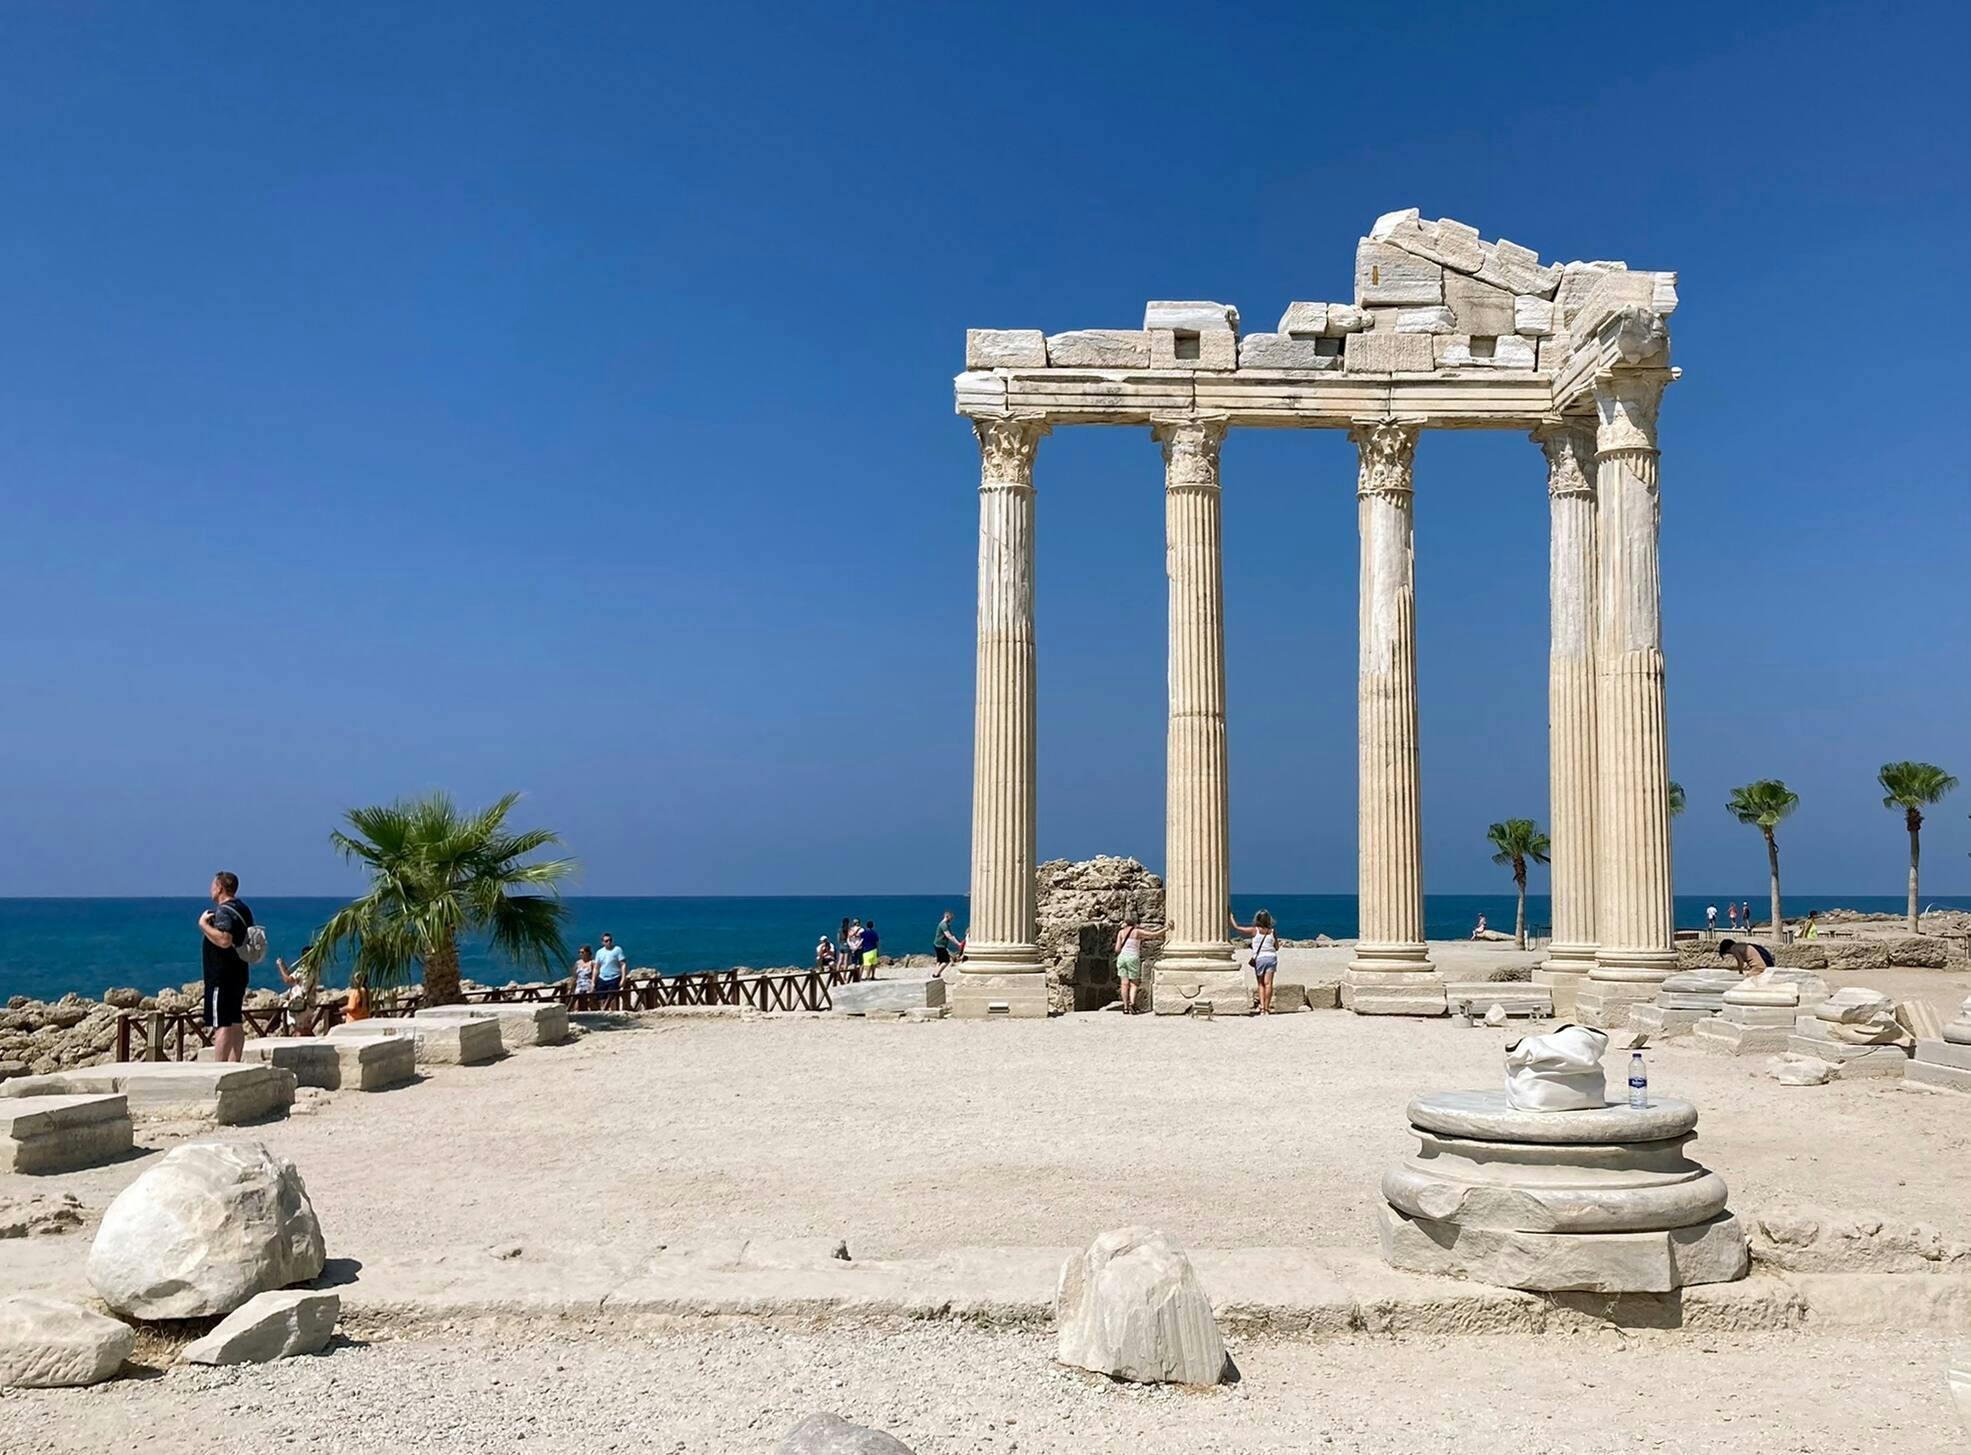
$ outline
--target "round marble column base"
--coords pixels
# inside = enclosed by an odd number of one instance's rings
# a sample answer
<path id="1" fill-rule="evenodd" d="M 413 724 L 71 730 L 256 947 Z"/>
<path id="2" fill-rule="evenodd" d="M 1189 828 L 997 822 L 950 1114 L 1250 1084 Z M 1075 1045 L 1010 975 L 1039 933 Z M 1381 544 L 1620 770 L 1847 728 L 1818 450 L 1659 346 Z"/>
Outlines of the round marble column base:
<path id="1" fill-rule="evenodd" d="M 1601 1233 L 1549 1233 L 1464 1227 L 1451 1223 L 1411 1217 L 1384 1203 L 1377 1209 L 1383 1258 L 1394 1267 L 1419 1273 L 1450 1276 L 1536 1292 L 1665 1293 L 1690 1284 L 1725 1282 L 1743 1278 L 1750 1268 L 1746 1234 L 1729 1212 L 1688 1227 L 1657 1231 Z"/>

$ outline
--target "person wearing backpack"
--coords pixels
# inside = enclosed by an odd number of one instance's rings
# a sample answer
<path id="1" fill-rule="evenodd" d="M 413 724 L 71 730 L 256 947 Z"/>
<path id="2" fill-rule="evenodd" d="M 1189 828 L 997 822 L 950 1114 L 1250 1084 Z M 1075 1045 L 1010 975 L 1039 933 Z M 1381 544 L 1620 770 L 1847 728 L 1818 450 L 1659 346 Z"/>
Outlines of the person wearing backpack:
<path id="1" fill-rule="evenodd" d="M 215 907 L 200 914 L 205 1024 L 213 1031 L 215 1060 L 236 1062 L 242 1059 L 244 1036 L 243 1009 L 251 965 L 264 957 L 266 948 L 265 932 L 255 926 L 251 908 L 237 897 L 238 877 L 229 871 L 215 873 L 209 891 Z"/>

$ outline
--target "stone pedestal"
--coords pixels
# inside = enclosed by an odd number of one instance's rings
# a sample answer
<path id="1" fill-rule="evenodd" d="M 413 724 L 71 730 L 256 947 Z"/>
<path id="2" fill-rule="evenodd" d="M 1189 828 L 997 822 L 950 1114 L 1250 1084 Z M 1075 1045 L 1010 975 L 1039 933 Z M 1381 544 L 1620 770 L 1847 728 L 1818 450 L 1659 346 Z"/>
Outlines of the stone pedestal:
<path id="1" fill-rule="evenodd" d="M 1431 964 L 1424 941 L 1414 604 L 1413 471 L 1418 425 L 1385 418 L 1360 423 L 1349 435 L 1358 448 L 1358 524 L 1360 539 L 1358 703 L 1358 808 L 1359 940 L 1340 993 L 1344 1007 L 1359 1014 L 1439 1015 L 1446 1009 L 1443 979 Z"/>
<path id="2" fill-rule="evenodd" d="M 1909 1083 L 1971 1093 L 1971 1042 L 1963 1043 L 1925 1039 L 1917 1041 L 1914 1057 L 1903 1070 L 1905 1078 Z"/>
<path id="3" fill-rule="evenodd" d="M 1742 978 L 1736 971 L 1693 970 L 1672 975 L 1662 982 L 1653 1003 L 1638 1006 L 1630 1013 L 1630 1026 L 1660 1041 L 1690 1032 L 1698 1023 L 1719 1013 L 1723 1009 L 1725 992 L 1740 985 Z"/>
<path id="4" fill-rule="evenodd" d="M 1811 1014 L 1797 1016 L 1785 1048 L 1792 1055 L 1813 1057 L 1835 1066 L 1842 1079 L 1873 1077 L 1903 1078 L 1910 1057 L 1900 1045 L 1858 1043 L 1841 1037 L 1835 1024 Z"/>
<path id="5" fill-rule="evenodd" d="M 1049 1001 L 1038 944 L 1036 913 L 1036 725 L 1033 573 L 1035 504 L 1032 475 L 1035 451 L 1048 426 L 1039 420 L 1007 417 L 974 419 L 981 452 L 971 890 L 966 960 L 958 967 L 949 1007 L 955 1016 L 1046 1016 Z"/>
<path id="6" fill-rule="evenodd" d="M 1502 1091 L 1428 1094 L 1409 1103 L 1409 1118 L 1420 1149 L 1384 1176 L 1380 1228 L 1384 1257 L 1394 1266 L 1417 1272 L 1457 1276 L 1529 1290 L 1658 1293 L 1695 1283 L 1728 1281 L 1745 1275 L 1750 1260 L 1744 1234 L 1727 1210 L 1724 1180 L 1686 1156 L 1698 1115 L 1690 1103 L 1665 1098 L 1638 1112 L 1624 1105 L 1572 1112 L 1536 1112 L 1513 1109 Z"/>
<path id="7" fill-rule="evenodd" d="M 1796 1004 L 1766 1006 L 1727 1004 L 1718 1014 L 1699 1023 L 1693 1028 L 1693 1040 L 1702 1048 L 1736 1056 L 1767 1055 L 1786 1052 L 1798 1014 Z"/>

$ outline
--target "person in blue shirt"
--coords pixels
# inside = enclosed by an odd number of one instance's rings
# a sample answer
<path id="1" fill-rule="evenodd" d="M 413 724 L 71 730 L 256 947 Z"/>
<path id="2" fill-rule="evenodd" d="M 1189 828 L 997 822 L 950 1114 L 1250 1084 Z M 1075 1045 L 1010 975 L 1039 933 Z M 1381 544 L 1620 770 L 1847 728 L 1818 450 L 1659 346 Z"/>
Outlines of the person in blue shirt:
<path id="1" fill-rule="evenodd" d="M 595 957 L 597 991 L 604 994 L 620 991 L 625 988 L 626 955 L 622 948 L 616 945 L 610 933 L 601 934 L 600 947 Z"/>
<path id="2" fill-rule="evenodd" d="M 879 953 L 879 937 L 873 921 L 868 921 L 863 924 L 861 942 L 861 962 L 864 968 L 872 973 L 876 967 Z"/>

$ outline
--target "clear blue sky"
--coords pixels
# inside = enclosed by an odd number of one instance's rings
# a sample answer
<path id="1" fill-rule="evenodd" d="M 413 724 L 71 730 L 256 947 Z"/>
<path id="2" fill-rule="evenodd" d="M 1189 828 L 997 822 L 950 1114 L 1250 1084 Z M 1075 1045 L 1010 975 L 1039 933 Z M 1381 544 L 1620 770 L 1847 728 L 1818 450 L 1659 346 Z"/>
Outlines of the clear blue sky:
<path id="1" fill-rule="evenodd" d="M 1971 780 L 1971 492 L 1967 492 L 1967 23 L 1963 6 L 1441 6 L 1187 6 L 78 5 L 13 6 L 0 72 L 0 662 L 0 894 L 197 892 L 220 863 L 261 894 L 337 891 L 348 881 L 325 836 L 345 806 L 439 786 L 473 801 L 519 787 L 526 817 L 563 830 L 594 893 L 949 892 L 967 881 L 977 454 L 950 401 L 965 327 L 1137 327 L 1145 298 L 1220 298 L 1266 329 L 1290 299 L 1347 299 L 1354 241 L 1380 211 L 1414 204 L 1567 259 L 1613 257 L 1682 272 L 1675 385 L 1663 406 L 1663 540 L 1672 764 L 1693 802 L 1676 835 L 1678 888 L 1758 897 L 1763 851 L 1720 807 L 1731 784 L 1777 774 L 1805 800 L 1784 836 L 1788 885 L 1801 891 L 1897 892 L 1906 844 L 1872 781 L 1885 758 L 1931 758 Z M 1224 448 L 1234 882 L 1246 891 L 1354 889 L 1355 555 L 1352 451 L 1336 432 L 1246 432 Z M 1520 435 L 1425 436 L 1417 468 L 1426 885 L 1450 892 L 1504 887 L 1482 840 L 1492 818 L 1546 814 L 1546 505 L 1540 452 Z M 1039 455 L 1040 852 L 1162 854 L 1165 615 L 1160 461 L 1146 431 L 1059 430 Z M 1971 889 L 1971 789 L 1932 817 L 1927 886 Z"/>

